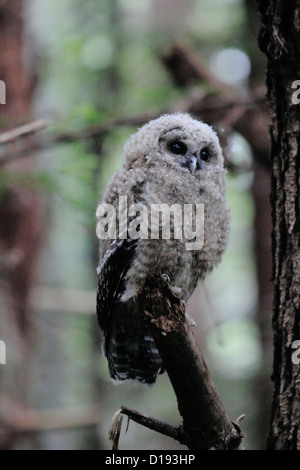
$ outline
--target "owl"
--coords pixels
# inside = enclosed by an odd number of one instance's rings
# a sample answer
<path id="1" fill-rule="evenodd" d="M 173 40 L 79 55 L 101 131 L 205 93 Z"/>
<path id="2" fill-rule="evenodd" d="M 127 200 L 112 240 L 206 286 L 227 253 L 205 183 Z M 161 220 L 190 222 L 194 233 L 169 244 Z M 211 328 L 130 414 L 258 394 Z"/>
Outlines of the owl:
<path id="1" fill-rule="evenodd" d="M 100 327 L 104 333 L 104 352 L 107 359 L 110 375 L 113 381 L 135 380 L 147 384 L 154 383 L 158 374 L 164 372 L 164 366 L 144 316 L 143 303 L 138 293 L 143 287 L 146 277 L 153 273 L 163 276 L 173 291 L 183 302 L 187 302 L 198 283 L 202 281 L 221 260 L 228 241 L 230 224 L 230 213 L 226 200 L 226 173 L 218 137 L 210 126 L 194 119 L 187 114 L 165 114 L 146 124 L 130 137 L 124 148 L 123 163 L 120 170 L 112 177 L 97 211 L 100 243 L 100 260 L 98 270 L 97 314 Z"/>

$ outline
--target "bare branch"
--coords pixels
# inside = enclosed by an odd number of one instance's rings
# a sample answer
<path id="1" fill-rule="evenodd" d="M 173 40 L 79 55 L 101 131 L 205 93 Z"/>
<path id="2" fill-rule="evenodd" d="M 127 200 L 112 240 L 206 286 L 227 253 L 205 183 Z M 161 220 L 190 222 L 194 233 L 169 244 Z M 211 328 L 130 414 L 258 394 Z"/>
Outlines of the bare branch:
<path id="1" fill-rule="evenodd" d="M 123 127 L 140 126 L 152 119 L 156 119 L 159 115 L 169 112 L 173 112 L 176 110 L 165 110 L 157 114 L 149 115 L 142 114 L 137 116 L 111 121 L 94 127 L 72 132 L 66 132 L 58 134 L 52 137 L 48 137 L 38 141 L 34 141 L 24 138 L 29 136 L 29 134 L 22 134 L 22 141 L 14 142 L 14 146 L 9 148 L 0 154 L 0 166 L 10 163 L 17 159 L 29 157 L 35 152 L 46 150 L 56 145 L 82 141 L 87 141 L 95 139 L 102 139 L 109 133 L 118 127 Z M 244 115 L 251 111 L 254 105 L 262 102 L 266 99 L 260 93 L 258 95 L 248 99 L 242 99 L 234 97 L 225 99 L 215 95 L 202 97 L 199 101 L 196 100 L 192 101 L 188 99 L 182 104 L 181 111 L 191 113 L 210 123 L 214 123 L 225 116 L 230 112 L 237 107 L 243 107 L 245 111 Z M 247 137 L 247 132 L 248 126 L 241 128 L 241 133 Z M 249 136 L 252 137 L 253 133 Z"/>
<path id="2" fill-rule="evenodd" d="M 214 77 L 209 69 L 199 57 L 191 50 L 187 46 L 176 43 L 161 59 L 171 75 L 176 84 L 187 87 L 192 84 L 204 82 L 212 88 L 211 92 L 197 97 L 193 96 L 189 99 L 184 100 L 186 101 L 185 111 L 193 114 L 207 123 L 212 125 L 217 123 L 227 129 L 234 130 L 239 133 L 247 140 L 253 151 L 253 155 L 265 168 L 270 169 L 271 167 L 269 159 L 269 137 L 268 130 L 270 122 L 268 111 L 266 107 L 266 91 L 265 87 L 260 87 L 252 91 L 247 103 L 243 97 L 236 93 L 233 89 Z"/>
<path id="3" fill-rule="evenodd" d="M 123 406 L 121 408 L 121 413 L 129 417 L 133 421 L 161 434 L 170 437 L 183 444 L 187 445 L 188 439 L 184 432 L 182 426 L 173 426 L 167 423 L 149 416 L 127 407 Z"/>
<path id="4" fill-rule="evenodd" d="M 157 115 L 149 115 L 143 114 L 138 116 L 128 117 L 110 121 L 100 125 L 78 131 L 63 132 L 38 140 L 28 139 L 31 135 L 45 128 L 50 123 L 44 120 L 29 124 L 13 130 L 0 136 L 0 144 L 14 144 L 0 154 L 0 166 L 10 163 L 17 159 L 29 157 L 35 152 L 46 150 L 58 144 L 64 144 L 81 141 L 88 141 L 98 139 L 102 139 L 116 128 L 120 126 L 137 126 L 142 125 L 149 120 L 157 117 Z"/>
<path id="5" fill-rule="evenodd" d="M 36 121 L 14 129 L 4 133 L 0 134 L 0 144 L 7 144 L 13 142 L 18 139 L 20 138 L 27 137 L 37 132 L 46 128 L 50 123 L 50 121 L 44 120 L 40 120 Z"/>
<path id="6" fill-rule="evenodd" d="M 234 89 L 220 81 L 212 74 L 208 68 L 189 47 L 181 43 L 177 42 L 170 47 L 168 51 L 161 55 L 161 60 L 171 75 L 175 83 L 176 84 L 181 87 L 186 87 L 201 82 L 208 84 L 214 89 L 218 91 L 220 90 L 227 94 L 229 93 L 234 94 Z"/>
<path id="7" fill-rule="evenodd" d="M 196 343 L 195 338 L 186 322 L 185 313 L 179 299 L 174 296 L 167 283 L 160 276 L 152 275 L 147 278 L 144 286 L 139 294 L 139 300 L 143 302 L 147 320 L 150 324 L 155 343 L 160 353 L 177 398 L 179 411 L 183 419 L 183 431 L 188 441 L 187 446 L 193 450 L 216 449 L 225 450 L 229 449 L 236 450 L 242 450 L 241 442 L 242 436 L 237 423 L 232 423 L 225 410 L 202 355 Z"/>

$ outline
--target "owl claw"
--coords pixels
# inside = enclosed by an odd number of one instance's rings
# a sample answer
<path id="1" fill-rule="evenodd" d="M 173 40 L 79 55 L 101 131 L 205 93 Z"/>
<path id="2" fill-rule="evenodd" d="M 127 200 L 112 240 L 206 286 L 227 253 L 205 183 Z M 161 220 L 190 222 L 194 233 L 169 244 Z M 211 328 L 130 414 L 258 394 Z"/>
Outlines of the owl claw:
<path id="1" fill-rule="evenodd" d="M 170 283 L 170 277 L 166 274 L 162 274 L 161 276 L 165 282 L 166 281 L 169 285 Z"/>
<path id="2" fill-rule="evenodd" d="M 185 288 L 175 287 L 177 286 L 173 286 L 171 287 L 170 287 L 172 291 L 174 296 L 180 299 L 185 300 L 189 298 L 189 293 Z"/>
<path id="3" fill-rule="evenodd" d="M 182 288 L 182 290 L 186 295 L 188 299 L 190 296 L 189 292 L 184 288 Z"/>

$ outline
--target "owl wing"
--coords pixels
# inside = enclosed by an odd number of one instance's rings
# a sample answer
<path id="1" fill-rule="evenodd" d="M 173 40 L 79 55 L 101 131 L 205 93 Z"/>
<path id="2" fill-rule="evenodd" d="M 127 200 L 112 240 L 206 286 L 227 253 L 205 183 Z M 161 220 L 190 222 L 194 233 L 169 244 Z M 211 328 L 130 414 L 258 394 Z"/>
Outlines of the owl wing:
<path id="1" fill-rule="evenodd" d="M 139 302 L 132 301 L 122 302 L 121 298 L 126 286 L 126 276 L 136 254 L 137 240 L 127 239 L 125 240 L 115 240 L 105 255 L 99 269 L 99 275 L 97 299 L 97 312 L 99 324 L 105 335 L 104 353 L 108 361 L 110 375 L 113 380 L 120 381 L 131 379 L 136 379 L 143 383 L 154 383 L 158 373 L 163 373 L 164 367 L 148 326 L 144 320 Z"/>
<path id="2" fill-rule="evenodd" d="M 103 260 L 98 270 L 99 277 L 98 281 L 97 302 L 97 314 L 100 327 L 104 332 L 106 334 L 110 328 L 111 316 L 125 289 L 126 275 L 134 258 L 136 250 L 137 240 L 133 240 L 129 238 L 124 240 L 114 240 L 111 244 L 110 248 L 103 257 Z"/>

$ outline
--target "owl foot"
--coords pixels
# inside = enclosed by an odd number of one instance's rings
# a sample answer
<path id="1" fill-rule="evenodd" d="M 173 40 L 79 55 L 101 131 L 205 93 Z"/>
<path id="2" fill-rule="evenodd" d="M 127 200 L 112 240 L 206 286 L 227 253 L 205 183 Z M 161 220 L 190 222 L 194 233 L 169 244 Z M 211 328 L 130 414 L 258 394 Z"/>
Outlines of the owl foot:
<path id="1" fill-rule="evenodd" d="M 166 274 L 162 274 L 161 276 L 165 282 L 166 281 L 169 285 L 170 283 L 170 277 Z"/>
<path id="2" fill-rule="evenodd" d="M 190 297 L 189 292 L 184 288 L 182 288 L 174 286 L 170 286 L 170 288 L 174 296 L 180 299 L 185 301 L 186 300 Z"/>

